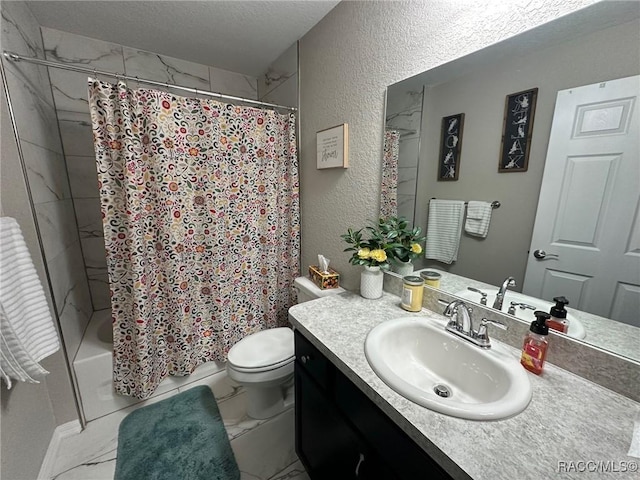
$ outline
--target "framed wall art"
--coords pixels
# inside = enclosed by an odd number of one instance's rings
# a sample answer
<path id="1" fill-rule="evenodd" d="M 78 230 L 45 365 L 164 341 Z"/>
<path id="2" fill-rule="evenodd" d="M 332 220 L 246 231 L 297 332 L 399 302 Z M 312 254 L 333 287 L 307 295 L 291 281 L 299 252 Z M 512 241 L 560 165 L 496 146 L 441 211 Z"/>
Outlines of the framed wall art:
<path id="1" fill-rule="evenodd" d="M 346 123 L 317 132 L 317 169 L 340 168 L 348 168 L 348 125 Z"/>
<path id="2" fill-rule="evenodd" d="M 464 112 L 459 114 L 443 117 L 442 122 L 440 152 L 439 157 L 438 181 L 454 181 L 458 180 L 460 165 L 462 138 L 464 122 Z"/>
<path id="3" fill-rule="evenodd" d="M 506 96 L 502 139 L 498 171 L 502 173 L 507 172 L 527 172 L 537 95 L 538 87 L 528 90 L 511 94 Z"/>

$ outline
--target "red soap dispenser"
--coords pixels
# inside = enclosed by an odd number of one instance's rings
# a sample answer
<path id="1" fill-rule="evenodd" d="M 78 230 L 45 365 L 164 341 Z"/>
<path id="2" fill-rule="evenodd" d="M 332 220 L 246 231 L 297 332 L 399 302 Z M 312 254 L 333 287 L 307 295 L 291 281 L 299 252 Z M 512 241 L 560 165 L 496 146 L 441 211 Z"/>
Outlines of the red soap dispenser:
<path id="1" fill-rule="evenodd" d="M 521 357 L 521 363 L 524 368 L 537 375 L 542 373 L 548 347 L 547 334 L 548 336 L 548 327 L 546 323 L 550 316 L 548 313 L 541 311 L 535 311 L 536 320 L 531 323 L 530 330 L 525 337 Z"/>
<path id="2" fill-rule="evenodd" d="M 550 318 L 547 322 L 548 327 L 555 330 L 559 331 L 563 333 L 567 333 L 569 328 L 569 323 L 567 319 L 567 312 L 564 307 L 570 303 L 564 296 L 560 296 L 552 298 L 556 303 L 556 305 L 550 309 Z"/>

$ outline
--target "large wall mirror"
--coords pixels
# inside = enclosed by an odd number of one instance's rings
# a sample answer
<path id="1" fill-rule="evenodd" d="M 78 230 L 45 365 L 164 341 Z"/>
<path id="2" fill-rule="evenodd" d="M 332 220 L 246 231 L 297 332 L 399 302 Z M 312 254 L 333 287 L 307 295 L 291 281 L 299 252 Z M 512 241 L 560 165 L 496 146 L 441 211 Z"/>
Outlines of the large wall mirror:
<path id="1" fill-rule="evenodd" d="M 426 230 L 430 199 L 500 201 L 500 208 L 493 210 L 488 235 L 482 238 L 462 233 L 456 261 L 448 264 L 422 258 L 415 260 L 415 269 L 433 268 L 498 287 L 509 275 L 516 279 L 515 291 L 521 291 L 533 253 L 532 237 L 535 223 L 545 220 L 537 213 L 539 200 L 559 185 L 545 169 L 558 92 L 588 85 L 608 85 L 611 81 L 640 75 L 640 3 L 632 0 L 598 3 L 470 55 L 389 86 L 387 94 L 381 216 L 402 215 Z M 623 216 L 630 219 L 630 231 L 625 232 L 625 265 L 601 260 L 598 271 L 628 268 L 630 273 L 619 289 L 608 294 L 608 300 L 622 291 L 628 295 L 621 308 L 606 311 L 588 306 L 583 309 L 613 322 L 628 342 L 624 349 L 593 330 L 583 341 L 640 361 L 640 171 L 638 119 L 640 84 L 637 76 L 630 95 L 623 95 L 624 103 L 599 113 L 586 113 L 595 124 L 604 125 L 616 121 L 637 139 L 630 151 L 633 162 Z M 504 124 L 506 95 L 537 88 L 537 96 L 527 171 L 502 173 L 498 170 Z M 572 187 L 559 197 L 556 210 L 562 209 L 559 202 L 577 201 L 570 194 L 583 188 L 593 189 L 595 201 L 575 203 L 564 221 L 580 224 L 582 212 L 598 209 L 611 200 L 609 183 L 619 163 L 594 157 L 595 161 L 579 163 L 582 174 L 574 176 Z M 462 113 L 465 117 L 456 181 L 438 180 L 443 118 Z M 594 297 L 588 282 L 566 273 L 553 294 L 568 296 L 571 308 L 589 304 L 584 298 L 574 302 L 571 297 Z M 597 250 L 599 245 L 576 241 L 573 245 L 585 250 Z M 551 256 L 543 261 L 562 273 L 562 264 Z M 599 242 L 603 219 L 591 226 Z M 573 164 L 553 176 L 566 177 Z M 548 220 L 557 231 L 560 219 L 552 218 Z M 607 222 L 616 216 L 608 213 Z M 575 122 L 572 115 L 567 122 Z"/>

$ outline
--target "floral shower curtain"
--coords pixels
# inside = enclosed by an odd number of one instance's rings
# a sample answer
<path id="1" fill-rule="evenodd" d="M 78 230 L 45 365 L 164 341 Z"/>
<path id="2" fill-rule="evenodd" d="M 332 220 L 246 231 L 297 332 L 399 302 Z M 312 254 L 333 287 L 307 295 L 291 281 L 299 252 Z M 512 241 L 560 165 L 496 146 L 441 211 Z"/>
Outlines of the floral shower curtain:
<path id="1" fill-rule="evenodd" d="M 386 218 L 392 216 L 397 216 L 397 195 L 398 173 L 399 144 L 400 132 L 396 130 L 386 130 L 385 132 L 382 168 L 381 197 L 380 218 Z"/>
<path id="2" fill-rule="evenodd" d="M 118 393 L 147 399 L 166 375 L 188 375 L 204 361 L 225 361 L 228 350 L 243 337 L 257 331 L 286 324 L 288 307 L 294 303 L 293 282 L 299 271 L 299 188 L 294 116 L 261 109 L 226 104 L 207 99 L 187 98 L 151 89 L 128 89 L 122 82 L 115 85 L 89 79 L 89 98 L 93 127 L 114 324 L 114 387 Z"/>

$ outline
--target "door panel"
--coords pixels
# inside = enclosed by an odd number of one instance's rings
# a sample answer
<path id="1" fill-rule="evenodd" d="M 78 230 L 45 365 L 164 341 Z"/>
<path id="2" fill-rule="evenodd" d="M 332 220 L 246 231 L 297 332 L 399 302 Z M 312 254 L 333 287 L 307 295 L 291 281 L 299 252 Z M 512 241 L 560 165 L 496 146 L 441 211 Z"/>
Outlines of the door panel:
<path id="1" fill-rule="evenodd" d="M 612 310 L 612 317 L 617 318 L 635 318 L 635 323 L 631 322 L 630 324 L 640 327 L 640 287 L 633 285 L 623 283 L 619 283 L 616 290 Z"/>
<path id="2" fill-rule="evenodd" d="M 597 244 L 598 234 L 605 222 L 603 216 L 607 213 L 609 200 L 613 186 L 616 166 L 619 156 L 590 156 L 588 157 L 572 157 L 567 159 L 567 168 L 561 186 L 561 198 L 554 235 L 554 244 L 565 244 L 598 248 Z"/>
<path id="3" fill-rule="evenodd" d="M 571 303 L 579 304 L 587 293 L 589 284 L 592 277 L 583 275 L 577 275 L 573 273 L 554 270 L 548 268 L 545 272 L 545 277 L 543 281 L 542 292 L 543 298 L 551 300 L 555 297 L 559 296 L 558 292 L 564 292 L 561 294 L 571 300 Z"/>
<path id="4" fill-rule="evenodd" d="M 578 105 L 576 112 L 576 120 L 573 135 L 574 138 L 602 135 L 623 134 L 628 133 L 631 118 L 629 114 L 632 109 L 635 99 L 634 95 L 633 97 L 611 101 L 597 102 L 585 105 Z"/>

